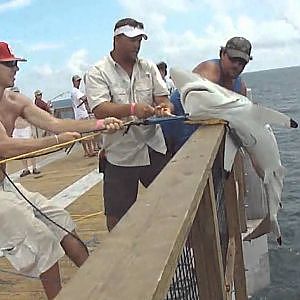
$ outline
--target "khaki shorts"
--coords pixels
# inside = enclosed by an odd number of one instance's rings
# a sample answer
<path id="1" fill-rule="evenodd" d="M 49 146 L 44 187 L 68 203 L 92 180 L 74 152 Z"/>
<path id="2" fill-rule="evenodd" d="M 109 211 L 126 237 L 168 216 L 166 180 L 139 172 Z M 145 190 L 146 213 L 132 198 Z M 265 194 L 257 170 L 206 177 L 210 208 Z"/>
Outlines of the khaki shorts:
<path id="1" fill-rule="evenodd" d="M 0 185 L 0 249 L 16 270 L 29 276 L 38 277 L 56 263 L 65 253 L 60 244 L 60 242 L 67 233 L 59 228 L 44 217 L 22 198 L 12 185 L 6 183 Z M 18 188 L 23 192 L 26 197 L 51 219 L 68 230 L 70 231 L 74 230 L 75 226 L 68 212 L 58 206 L 52 205 L 50 201 L 40 194 L 26 191 L 21 185 L 17 184 Z"/>

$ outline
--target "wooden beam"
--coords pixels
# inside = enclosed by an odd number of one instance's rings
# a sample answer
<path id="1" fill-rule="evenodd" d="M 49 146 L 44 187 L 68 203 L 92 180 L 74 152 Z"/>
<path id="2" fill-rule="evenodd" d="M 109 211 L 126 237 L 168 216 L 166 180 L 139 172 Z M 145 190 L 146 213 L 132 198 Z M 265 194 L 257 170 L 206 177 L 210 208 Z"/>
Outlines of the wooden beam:
<path id="1" fill-rule="evenodd" d="M 196 273 L 201 297 L 201 299 L 226 299 L 224 276 L 224 270 L 222 260 L 222 256 L 218 223 L 215 198 L 212 178 L 210 174 L 209 180 L 205 188 L 203 195 L 192 229 L 192 243 L 195 256 Z"/>
<path id="2" fill-rule="evenodd" d="M 114 229 L 100 245 L 99 249 L 94 252 L 67 285 L 62 290 L 57 299 L 78 299 L 83 300 L 87 299 L 110 300 L 156 300 L 164 298 L 169 288 L 171 280 L 184 244 L 189 233 L 201 200 L 204 189 L 214 160 L 224 133 L 223 125 L 206 127 L 195 132 L 184 147 L 174 157 L 146 191 L 139 196 L 137 201 Z"/>
<path id="3" fill-rule="evenodd" d="M 235 294 L 236 300 L 243 300 L 247 299 L 246 281 L 245 272 L 245 267 L 244 263 L 242 243 L 240 227 L 239 212 L 239 204 L 237 199 L 236 182 L 234 174 L 234 171 L 232 171 L 229 176 L 225 183 L 224 192 L 225 198 L 226 214 L 228 227 L 229 237 L 233 237 L 235 240 L 236 251 L 235 256 L 234 284 L 235 290 Z"/>
<path id="4" fill-rule="evenodd" d="M 230 237 L 228 244 L 226 259 L 226 263 L 225 280 L 225 286 L 227 297 L 228 300 L 231 300 L 232 298 L 233 286 L 234 279 L 235 261 L 235 254 L 236 252 L 235 241 L 234 237 Z"/>

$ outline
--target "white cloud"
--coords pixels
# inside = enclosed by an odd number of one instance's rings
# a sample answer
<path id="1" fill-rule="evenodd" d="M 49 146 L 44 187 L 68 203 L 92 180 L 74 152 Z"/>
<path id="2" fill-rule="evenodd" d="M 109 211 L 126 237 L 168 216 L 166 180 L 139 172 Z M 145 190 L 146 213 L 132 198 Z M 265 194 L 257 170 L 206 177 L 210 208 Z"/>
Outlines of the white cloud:
<path id="1" fill-rule="evenodd" d="M 31 0 L 11 0 L 0 4 L 0 12 L 4 12 L 8 10 L 15 9 L 22 7 L 27 6 L 31 4 Z"/>
<path id="2" fill-rule="evenodd" d="M 36 67 L 33 68 L 34 72 L 39 76 L 45 77 L 50 76 L 51 76 L 55 73 L 53 69 L 52 68 L 49 63 L 41 65 L 40 65 Z"/>
<path id="3" fill-rule="evenodd" d="M 72 73 L 80 74 L 86 71 L 88 68 L 90 64 L 88 62 L 88 53 L 86 49 L 81 49 L 73 53 L 67 63 L 67 66 Z"/>
<path id="4" fill-rule="evenodd" d="M 75 51 L 65 63 L 58 67 L 54 67 L 52 63 L 48 62 L 34 66 L 28 72 L 22 71 L 18 73 L 16 85 L 18 86 L 24 94 L 29 96 L 33 95 L 33 90 L 40 89 L 44 91 L 44 96 L 46 100 L 53 98 L 60 93 L 70 91 L 72 86 L 71 82 L 71 78 L 75 73 L 81 76 L 84 74 L 91 64 L 89 63 L 88 56 L 88 51 L 85 49 L 80 49 Z M 27 66 L 25 64 L 24 68 Z"/>
<path id="5" fill-rule="evenodd" d="M 278 1 L 265 0 L 261 9 L 268 9 L 268 16 L 263 18 L 249 13 L 245 8 L 245 2 L 241 0 L 204 0 L 200 2 L 184 0 L 173 1 L 157 0 L 152 1 L 132 0 L 119 0 L 121 4 L 129 15 L 143 21 L 151 38 L 143 46 L 141 55 L 145 55 L 155 61 L 165 59 L 169 64 L 191 68 L 203 60 L 218 57 L 219 47 L 225 44 L 228 39 L 233 36 L 243 36 L 249 39 L 253 45 L 253 55 L 254 59 L 247 67 L 247 71 L 288 66 L 300 64 L 300 60 L 297 54 L 300 49 L 300 2 L 296 0 Z M 193 28 L 187 28 L 182 32 L 174 32 L 172 28 L 168 27 L 168 19 L 175 12 L 185 12 L 185 16 L 198 14 L 200 20 L 202 16 L 207 16 L 207 22 L 199 33 L 195 24 Z M 252 5 L 259 5 L 260 1 L 251 1 Z M 178 19 L 179 23 L 185 21 Z"/>
<path id="6" fill-rule="evenodd" d="M 65 46 L 61 43 L 48 43 L 50 42 L 45 43 L 39 42 L 41 43 L 34 44 L 29 47 L 29 50 L 35 52 L 45 50 L 50 50 L 63 48 Z"/>

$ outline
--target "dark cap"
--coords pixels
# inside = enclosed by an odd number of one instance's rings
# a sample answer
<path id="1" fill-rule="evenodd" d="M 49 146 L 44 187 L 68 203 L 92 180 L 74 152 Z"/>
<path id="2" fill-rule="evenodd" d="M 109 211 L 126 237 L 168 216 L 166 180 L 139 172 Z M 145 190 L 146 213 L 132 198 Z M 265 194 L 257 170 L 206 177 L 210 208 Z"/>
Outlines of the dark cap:
<path id="1" fill-rule="evenodd" d="M 240 58 L 244 59 L 247 63 L 251 60 L 252 60 L 251 51 L 252 47 L 250 42 L 246 39 L 242 37 L 234 37 L 227 41 L 225 48 L 226 51 L 229 56 L 235 58 Z"/>
<path id="2" fill-rule="evenodd" d="M 157 64 L 158 69 L 168 70 L 167 69 L 167 64 L 163 61 L 162 61 L 158 63 Z"/>

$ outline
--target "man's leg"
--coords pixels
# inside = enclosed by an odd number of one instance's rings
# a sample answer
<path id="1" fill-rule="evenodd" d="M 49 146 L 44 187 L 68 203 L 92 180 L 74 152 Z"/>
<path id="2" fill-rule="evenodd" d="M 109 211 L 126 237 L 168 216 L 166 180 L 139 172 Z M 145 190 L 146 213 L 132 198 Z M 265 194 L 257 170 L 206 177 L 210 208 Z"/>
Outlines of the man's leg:
<path id="1" fill-rule="evenodd" d="M 103 191 L 105 212 L 106 218 L 106 222 L 108 230 L 111 231 L 136 200 L 138 189 L 138 184 L 140 167 L 124 167 L 113 165 L 106 160 L 104 170 L 104 178 Z"/>
<path id="2" fill-rule="evenodd" d="M 113 216 L 107 215 L 106 218 L 106 222 L 108 231 L 110 231 L 116 226 L 119 221 L 119 219 L 118 218 Z"/>
<path id="3" fill-rule="evenodd" d="M 84 155 L 85 157 L 88 156 L 89 152 L 88 153 L 87 142 L 85 141 L 81 141 L 82 146 L 84 151 Z"/>
<path id="4" fill-rule="evenodd" d="M 61 283 L 58 263 L 56 262 L 53 266 L 39 276 L 41 281 L 48 299 L 54 299 L 57 295 L 61 289 Z"/>
<path id="5" fill-rule="evenodd" d="M 89 255 L 86 248 L 84 246 L 81 242 L 71 235 L 67 234 L 61 241 L 61 245 L 65 251 L 66 255 L 74 262 L 77 267 L 80 267 L 85 261 L 88 257 Z M 77 236 L 75 229 L 72 233 Z"/>

